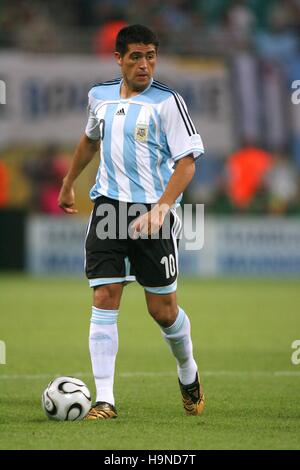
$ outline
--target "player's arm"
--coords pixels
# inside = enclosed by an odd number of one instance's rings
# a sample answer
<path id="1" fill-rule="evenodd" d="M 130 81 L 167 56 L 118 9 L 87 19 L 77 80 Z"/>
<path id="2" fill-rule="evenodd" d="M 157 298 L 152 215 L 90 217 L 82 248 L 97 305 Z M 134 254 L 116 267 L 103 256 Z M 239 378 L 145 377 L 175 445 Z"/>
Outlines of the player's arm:
<path id="1" fill-rule="evenodd" d="M 184 192 L 194 175 L 195 171 L 195 160 L 193 155 L 187 155 L 179 160 L 176 165 L 175 171 L 173 173 L 168 183 L 164 192 L 159 200 L 157 204 L 157 209 L 162 211 L 165 214 L 176 201 L 180 194 Z"/>
<path id="2" fill-rule="evenodd" d="M 75 181 L 84 169 L 91 161 L 96 153 L 99 149 L 100 145 L 100 141 L 90 139 L 87 135 L 83 135 L 75 151 L 73 159 L 69 170 L 63 181 L 58 200 L 58 204 L 65 212 L 69 214 L 73 214 L 79 212 L 74 208 L 75 200 L 75 195 L 73 187 Z"/>
<path id="3" fill-rule="evenodd" d="M 177 199 L 185 190 L 193 178 L 195 171 L 195 160 L 193 155 L 188 155 L 182 158 L 177 162 L 176 167 L 168 183 L 164 192 L 158 202 L 152 210 L 151 213 L 152 225 L 154 225 L 150 230 L 159 230 L 163 223 L 167 213 L 175 203 Z"/>
<path id="4" fill-rule="evenodd" d="M 169 210 L 183 191 L 184 191 L 194 176 L 195 170 L 195 164 L 193 155 L 187 155 L 179 160 L 176 165 L 176 167 L 166 187 L 164 192 L 158 202 L 150 212 L 139 217 L 132 225 L 134 232 L 134 237 L 138 236 L 139 231 L 145 234 L 153 234 L 159 231 Z"/>

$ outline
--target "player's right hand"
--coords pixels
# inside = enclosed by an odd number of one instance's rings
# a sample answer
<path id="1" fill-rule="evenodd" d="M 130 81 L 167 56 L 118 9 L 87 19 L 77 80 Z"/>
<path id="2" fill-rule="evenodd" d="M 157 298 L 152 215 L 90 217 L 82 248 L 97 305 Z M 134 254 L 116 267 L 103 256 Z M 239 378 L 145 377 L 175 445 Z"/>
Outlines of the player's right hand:
<path id="1" fill-rule="evenodd" d="M 75 195 L 73 187 L 68 188 L 63 185 L 60 191 L 60 193 L 58 199 L 58 205 L 65 213 L 70 214 L 74 214 L 78 213 L 78 210 L 74 207 L 75 203 Z"/>

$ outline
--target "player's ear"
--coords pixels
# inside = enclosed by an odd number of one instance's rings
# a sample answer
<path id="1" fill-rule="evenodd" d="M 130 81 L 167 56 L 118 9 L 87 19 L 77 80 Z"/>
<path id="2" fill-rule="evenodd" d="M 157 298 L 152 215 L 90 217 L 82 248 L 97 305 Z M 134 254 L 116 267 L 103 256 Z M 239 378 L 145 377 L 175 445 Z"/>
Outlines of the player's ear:
<path id="1" fill-rule="evenodd" d="M 116 60 L 119 66 L 120 65 L 121 67 L 122 63 L 122 58 L 120 53 L 116 51 L 115 53 L 114 51 L 114 55 Z"/>

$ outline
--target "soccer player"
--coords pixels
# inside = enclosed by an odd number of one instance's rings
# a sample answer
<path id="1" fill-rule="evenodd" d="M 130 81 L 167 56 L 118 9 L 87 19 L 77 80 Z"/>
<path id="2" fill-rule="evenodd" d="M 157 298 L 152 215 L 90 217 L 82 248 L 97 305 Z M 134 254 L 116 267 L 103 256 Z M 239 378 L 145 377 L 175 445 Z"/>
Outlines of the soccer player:
<path id="1" fill-rule="evenodd" d="M 85 419 L 117 418 L 113 388 L 115 363 L 118 347 L 117 317 L 124 284 L 136 280 L 143 286 L 148 310 L 158 325 L 176 360 L 179 383 L 186 415 L 199 415 L 204 409 L 204 397 L 193 352 L 189 319 L 183 308 L 177 305 L 176 294 L 178 266 L 177 245 L 180 228 L 180 221 L 175 209 L 182 194 L 194 175 L 194 160 L 203 153 L 203 143 L 188 113 L 185 102 L 179 94 L 163 84 L 153 79 L 159 43 L 154 33 L 143 25 L 133 25 L 122 28 L 117 36 L 115 57 L 123 77 L 93 86 L 89 93 L 89 115 L 85 133 L 79 143 L 69 170 L 64 179 L 59 198 L 59 206 L 68 214 L 76 213 L 73 183 L 100 148 L 100 164 L 95 183 L 90 192 L 94 207 L 88 226 L 85 245 L 86 255 L 86 273 L 93 291 L 93 301 L 89 341 L 91 359 L 97 394 L 95 403 Z M 106 213 L 116 214 L 116 220 L 108 219 L 110 226 L 116 228 L 116 236 L 102 237 Z M 126 212 L 126 230 L 130 225 L 126 238 L 120 235 L 124 229 L 120 211 Z M 143 204 L 146 208 L 145 212 L 140 211 L 138 216 L 131 210 L 135 204 Z M 161 235 L 168 220 L 167 235 Z"/>

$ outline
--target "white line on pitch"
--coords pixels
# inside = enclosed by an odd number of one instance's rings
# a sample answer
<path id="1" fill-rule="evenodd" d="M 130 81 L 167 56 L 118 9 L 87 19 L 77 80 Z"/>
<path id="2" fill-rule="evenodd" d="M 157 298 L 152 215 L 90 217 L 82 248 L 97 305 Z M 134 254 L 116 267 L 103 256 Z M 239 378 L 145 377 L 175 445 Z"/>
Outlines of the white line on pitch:
<path id="1" fill-rule="evenodd" d="M 206 376 L 219 377 L 217 376 L 240 377 L 250 378 L 261 377 L 300 377 L 300 371 L 235 371 L 217 370 L 215 371 L 204 371 L 200 374 L 205 377 Z M 50 380 L 54 377 L 59 377 L 65 375 L 58 372 L 57 373 L 39 374 L 0 374 L 0 380 L 35 380 L 46 379 Z M 121 372 L 117 374 L 117 377 L 123 378 L 146 377 L 165 377 L 176 376 L 175 372 L 168 371 L 162 372 L 139 371 L 137 372 Z M 88 372 L 76 372 L 71 375 L 74 377 L 92 377 L 92 374 Z"/>

